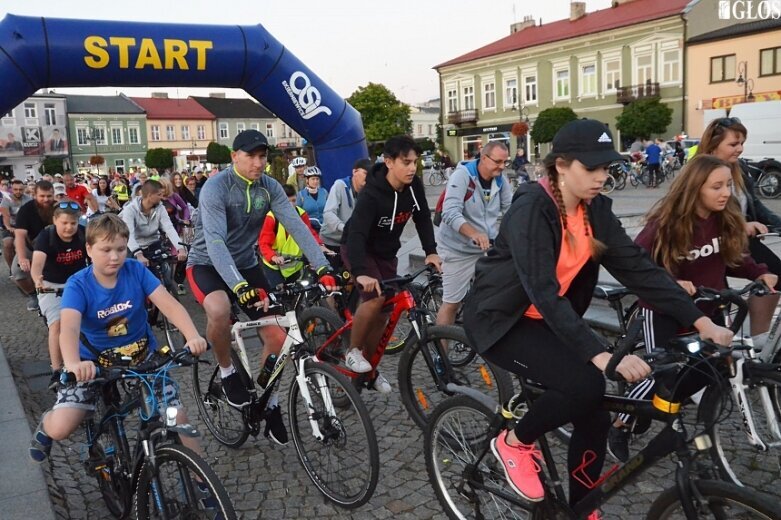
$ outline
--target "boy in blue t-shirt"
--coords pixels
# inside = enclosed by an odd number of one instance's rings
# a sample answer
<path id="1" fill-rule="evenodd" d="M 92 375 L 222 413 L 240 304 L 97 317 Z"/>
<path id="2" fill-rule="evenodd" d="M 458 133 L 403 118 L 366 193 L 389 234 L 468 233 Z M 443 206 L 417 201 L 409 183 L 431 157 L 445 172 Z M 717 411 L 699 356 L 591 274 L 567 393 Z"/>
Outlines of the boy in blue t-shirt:
<path id="1" fill-rule="evenodd" d="M 79 385 L 60 388 L 54 408 L 45 414 L 31 442 L 30 457 L 37 462 L 42 462 L 50 451 L 53 440 L 63 440 L 77 429 L 87 414 L 95 409 L 97 394 L 95 386 L 85 383 L 95 378 L 97 357 L 93 350 L 101 353 L 122 347 L 124 351 L 140 350 L 142 355 L 147 355 L 157 350 L 157 343 L 147 319 L 145 304 L 147 298 L 178 328 L 187 340 L 186 346 L 194 356 L 205 352 L 207 346 L 183 306 L 171 296 L 149 270 L 137 261 L 126 259 L 129 231 L 122 219 L 112 214 L 105 214 L 90 222 L 86 232 L 86 250 L 92 261 L 92 265 L 71 276 L 66 283 L 61 304 L 60 329 L 60 344 L 65 370 L 74 373 Z M 163 389 L 155 389 L 165 395 L 168 405 L 180 407 L 177 419 L 179 424 L 188 422 L 186 414 L 180 406 L 175 385 L 168 385 Z M 201 453 L 199 443 L 194 439 L 182 436 L 182 444 Z M 80 341 L 80 332 L 84 335 L 91 349 Z"/>

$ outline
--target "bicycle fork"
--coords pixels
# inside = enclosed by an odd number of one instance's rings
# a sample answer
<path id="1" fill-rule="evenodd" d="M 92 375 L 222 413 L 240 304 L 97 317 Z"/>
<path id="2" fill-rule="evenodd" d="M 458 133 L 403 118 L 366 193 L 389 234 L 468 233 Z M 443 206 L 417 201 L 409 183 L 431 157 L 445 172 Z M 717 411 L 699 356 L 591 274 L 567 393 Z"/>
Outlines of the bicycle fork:
<path id="1" fill-rule="evenodd" d="M 746 366 L 746 359 L 741 357 L 735 360 L 735 375 L 729 379 L 733 395 L 739 407 L 745 432 L 751 445 L 762 451 L 766 451 L 771 447 L 781 446 L 781 432 L 768 388 L 765 384 L 758 384 L 757 388 L 762 408 L 765 414 L 767 426 L 774 441 L 768 442 L 763 441 L 756 428 L 751 405 L 747 397 L 744 371 L 748 366 L 750 371 L 759 372 L 759 367 L 751 363 Z M 753 374 L 749 374 L 748 380 L 752 379 Z"/>
<path id="2" fill-rule="evenodd" d="M 319 441 L 326 440 L 319 426 L 315 408 L 313 404 L 311 395 L 308 384 L 307 377 L 305 373 L 305 366 L 308 356 L 302 356 L 296 360 L 297 365 L 296 376 L 296 381 L 307 408 L 307 415 L 312 431 L 313 436 Z M 320 390 L 326 413 L 330 415 L 334 413 L 333 403 L 324 378 L 322 374 L 313 374 L 312 376 L 316 384 L 315 386 Z"/>

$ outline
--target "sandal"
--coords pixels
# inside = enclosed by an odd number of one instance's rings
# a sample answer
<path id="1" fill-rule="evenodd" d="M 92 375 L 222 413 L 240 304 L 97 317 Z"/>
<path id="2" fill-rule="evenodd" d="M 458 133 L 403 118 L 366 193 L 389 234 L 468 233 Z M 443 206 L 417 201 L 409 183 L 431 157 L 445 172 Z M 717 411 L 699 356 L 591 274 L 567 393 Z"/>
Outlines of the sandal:
<path id="1" fill-rule="evenodd" d="M 46 415 L 46 412 L 42 418 L 35 431 L 30 442 L 29 453 L 30 458 L 36 463 L 40 463 L 44 462 L 50 453 L 53 441 L 43 430 L 43 420 Z"/>

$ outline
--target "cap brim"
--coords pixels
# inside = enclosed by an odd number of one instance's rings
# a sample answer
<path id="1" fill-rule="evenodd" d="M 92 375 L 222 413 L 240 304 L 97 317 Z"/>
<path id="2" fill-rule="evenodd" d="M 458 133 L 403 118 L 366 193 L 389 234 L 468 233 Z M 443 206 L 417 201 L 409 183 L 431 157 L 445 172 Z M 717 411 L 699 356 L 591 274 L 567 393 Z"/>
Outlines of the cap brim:
<path id="1" fill-rule="evenodd" d="M 609 164 L 616 161 L 624 161 L 627 159 L 614 150 L 602 150 L 586 152 L 581 152 L 573 153 L 572 155 L 585 166 L 590 169 Z"/>
<path id="2" fill-rule="evenodd" d="M 250 153 L 250 152 L 261 149 L 268 149 L 268 145 L 266 144 L 254 144 L 256 145 L 240 147 L 238 150 L 243 151 L 246 153 Z"/>

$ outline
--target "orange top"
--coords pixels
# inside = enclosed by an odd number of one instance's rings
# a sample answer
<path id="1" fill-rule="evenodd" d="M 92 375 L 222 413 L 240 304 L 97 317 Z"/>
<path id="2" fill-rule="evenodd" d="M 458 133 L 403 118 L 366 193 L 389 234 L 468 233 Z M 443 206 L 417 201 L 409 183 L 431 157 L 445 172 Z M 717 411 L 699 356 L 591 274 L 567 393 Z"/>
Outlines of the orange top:
<path id="1" fill-rule="evenodd" d="M 574 237 L 574 250 L 570 245 L 566 231 L 562 231 L 562 242 L 559 256 L 556 267 L 556 276 L 560 285 L 559 296 L 564 296 L 574 279 L 591 256 L 590 244 L 586 231 L 586 226 L 584 216 L 584 206 L 580 204 L 575 216 L 567 215 L 567 227 Z M 534 319 L 544 319 L 534 305 L 530 305 L 523 316 Z"/>

